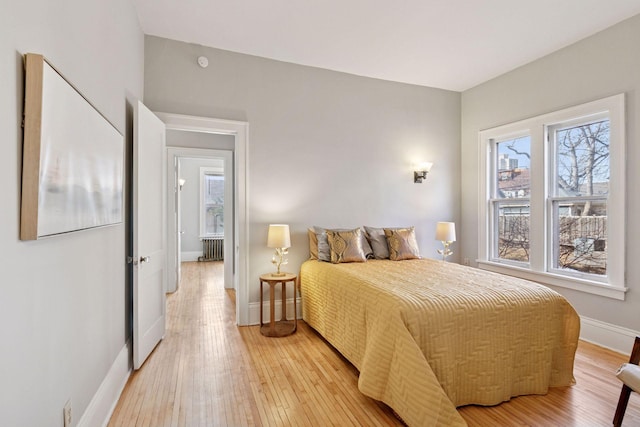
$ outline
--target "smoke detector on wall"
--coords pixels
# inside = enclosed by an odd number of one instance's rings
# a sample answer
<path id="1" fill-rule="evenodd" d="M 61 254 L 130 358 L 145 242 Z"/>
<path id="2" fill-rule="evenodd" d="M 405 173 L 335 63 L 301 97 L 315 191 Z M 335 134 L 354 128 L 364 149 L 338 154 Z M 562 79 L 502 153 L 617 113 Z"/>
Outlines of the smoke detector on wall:
<path id="1" fill-rule="evenodd" d="M 206 68 L 208 65 L 208 58 L 204 56 L 200 56 L 197 60 L 199 66 L 203 68 Z"/>

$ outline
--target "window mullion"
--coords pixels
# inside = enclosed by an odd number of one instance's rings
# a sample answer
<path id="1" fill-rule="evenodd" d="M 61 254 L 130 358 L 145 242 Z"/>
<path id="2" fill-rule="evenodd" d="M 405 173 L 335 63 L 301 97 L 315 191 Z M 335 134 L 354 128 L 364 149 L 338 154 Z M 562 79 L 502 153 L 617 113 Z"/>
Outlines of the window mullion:
<path id="1" fill-rule="evenodd" d="M 546 174 L 545 149 L 544 135 L 540 132 L 532 132 L 531 139 L 531 188 L 530 233 L 530 268 L 534 271 L 544 271 L 545 267 L 545 263 L 546 235 L 545 230 L 546 222 L 545 209 L 546 183 L 545 178 Z M 542 129 L 542 123 L 532 123 L 532 129 Z"/>

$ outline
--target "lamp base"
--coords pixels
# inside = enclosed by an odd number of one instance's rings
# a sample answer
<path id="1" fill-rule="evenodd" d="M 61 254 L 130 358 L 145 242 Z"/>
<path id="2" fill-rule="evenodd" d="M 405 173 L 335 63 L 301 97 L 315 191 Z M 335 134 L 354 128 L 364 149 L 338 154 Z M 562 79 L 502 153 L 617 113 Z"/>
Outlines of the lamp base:
<path id="1" fill-rule="evenodd" d="M 446 257 L 447 257 L 453 254 L 453 250 L 452 252 L 449 247 L 452 242 L 450 241 L 442 241 L 443 247 L 443 249 L 437 249 L 437 253 L 441 255 L 442 255 L 442 260 L 446 262 Z"/>
<path id="2" fill-rule="evenodd" d="M 270 276 L 277 277 L 282 277 L 286 275 L 286 273 L 282 272 L 275 272 L 270 274 L 272 275 Z"/>

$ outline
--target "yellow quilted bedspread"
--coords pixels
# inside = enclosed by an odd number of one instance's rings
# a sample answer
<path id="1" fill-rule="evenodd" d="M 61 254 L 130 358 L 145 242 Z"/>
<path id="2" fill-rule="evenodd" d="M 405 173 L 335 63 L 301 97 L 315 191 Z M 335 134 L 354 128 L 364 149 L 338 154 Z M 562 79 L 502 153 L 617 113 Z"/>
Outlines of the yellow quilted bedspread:
<path id="1" fill-rule="evenodd" d="M 546 287 L 527 281 L 441 261 L 423 259 L 405 261 L 371 260 L 364 263 L 334 264 L 309 260 L 301 266 L 301 288 L 304 320 L 321 334 L 360 371 L 359 390 L 366 395 L 384 402 L 396 411 L 409 426 L 466 425 L 455 407 L 469 404 L 494 405 L 519 395 L 547 393 L 548 387 L 573 385 L 573 365 L 580 327 L 579 318 L 573 308 L 562 296 Z"/>

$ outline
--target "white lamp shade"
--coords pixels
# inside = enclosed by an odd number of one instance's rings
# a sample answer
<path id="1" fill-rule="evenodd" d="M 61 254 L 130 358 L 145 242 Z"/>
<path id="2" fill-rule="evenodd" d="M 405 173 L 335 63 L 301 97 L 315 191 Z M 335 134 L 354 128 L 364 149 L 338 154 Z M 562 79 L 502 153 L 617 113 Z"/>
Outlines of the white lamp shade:
<path id="1" fill-rule="evenodd" d="M 435 239 L 441 241 L 449 241 L 451 242 L 456 241 L 455 224 L 454 222 L 437 222 L 436 233 Z"/>
<path id="2" fill-rule="evenodd" d="M 421 162 L 418 166 L 418 170 L 421 171 L 423 171 L 430 172 L 431 168 L 432 168 L 433 164 L 432 162 Z"/>
<path id="3" fill-rule="evenodd" d="M 267 246 L 271 248 L 287 248 L 291 247 L 290 238 L 289 226 L 285 224 L 273 224 L 269 225 Z"/>

